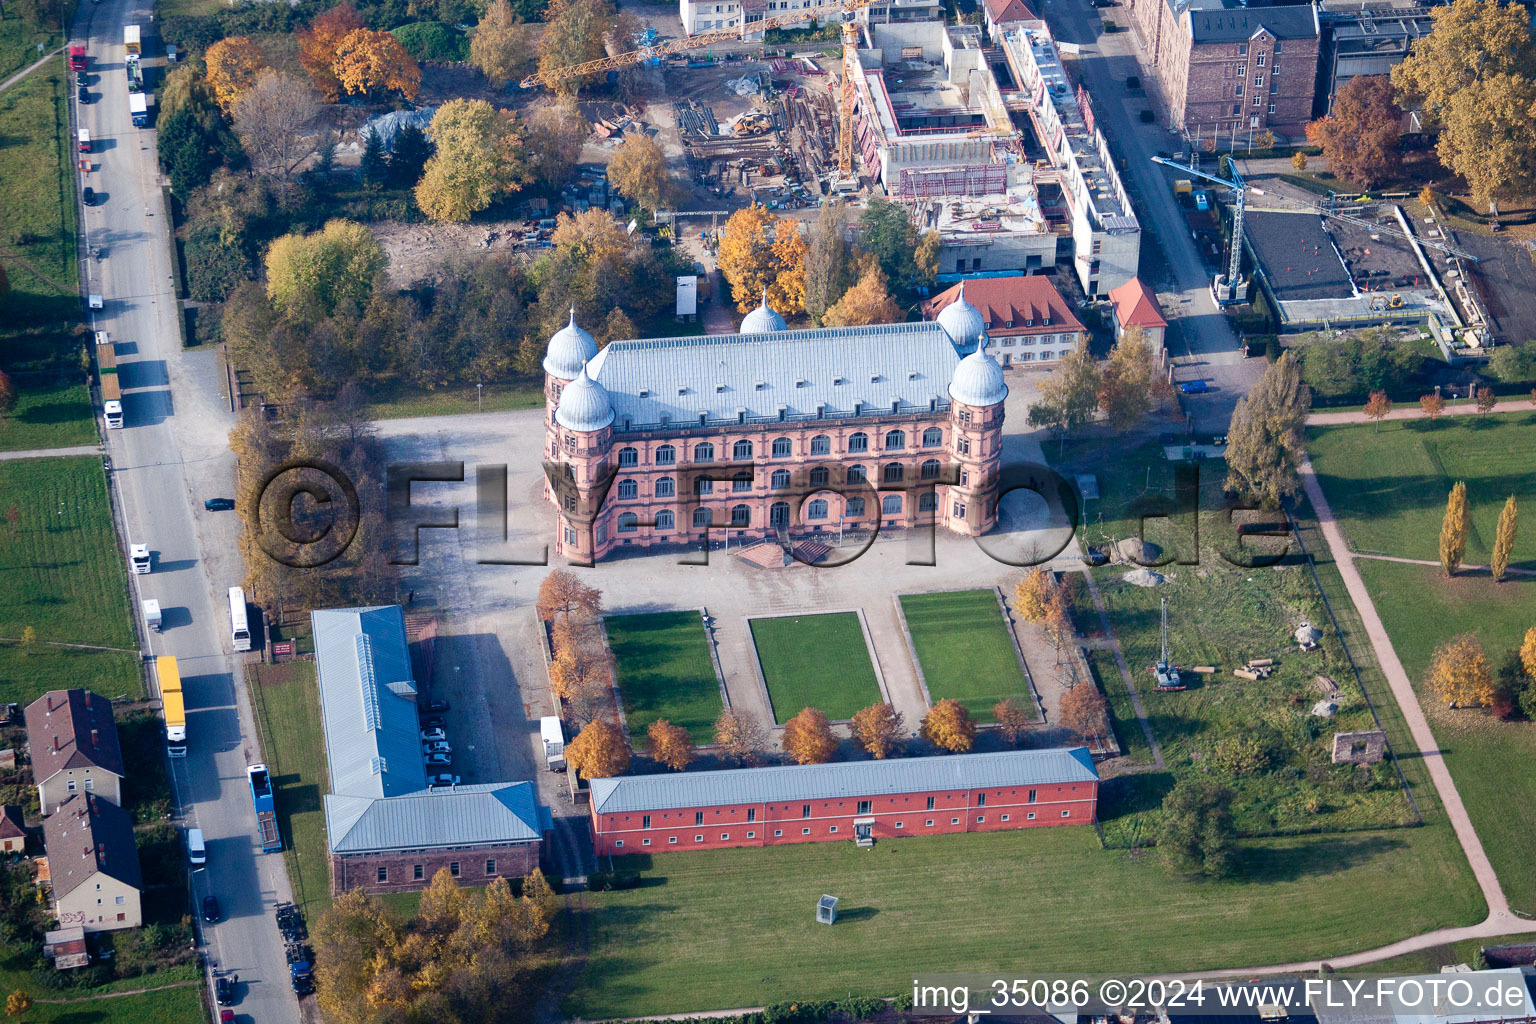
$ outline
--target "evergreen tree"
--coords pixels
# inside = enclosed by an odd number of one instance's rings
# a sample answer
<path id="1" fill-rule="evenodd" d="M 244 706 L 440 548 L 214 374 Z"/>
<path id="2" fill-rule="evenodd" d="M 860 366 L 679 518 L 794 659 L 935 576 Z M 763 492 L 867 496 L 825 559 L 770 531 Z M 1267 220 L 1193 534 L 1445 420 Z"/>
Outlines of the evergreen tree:
<path id="1" fill-rule="evenodd" d="M 1239 400 L 1231 420 L 1228 437 L 1226 486 L 1261 501 L 1268 508 L 1278 508 L 1281 501 L 1297 491 L 1299 484 L 1297 469 L 1304 455 L 1303 425 L 1311 403 L 1311 394 L 1301 380 L 1300 369 L 1288 350 L 1268 368 L 1246 397 Z"/>
<path id="2" fill-rule="evenodd" d="M 389 163 L 381 139 L 375 130 L 369 128 L 365 138 L 365 146 L 360 162 L 360 173 L 363 183 L 374 188 L 384 184 L 389 174 Z"/>
<path id="3" fill-rule="evenodd" d="M 396 136 L 389 163 L 389 181 L 394 188 L 413 188 L 421 177 L 427 162 L 434 153 L 434 148 L 421 129 L 415 126 L 406 126 Z"/>

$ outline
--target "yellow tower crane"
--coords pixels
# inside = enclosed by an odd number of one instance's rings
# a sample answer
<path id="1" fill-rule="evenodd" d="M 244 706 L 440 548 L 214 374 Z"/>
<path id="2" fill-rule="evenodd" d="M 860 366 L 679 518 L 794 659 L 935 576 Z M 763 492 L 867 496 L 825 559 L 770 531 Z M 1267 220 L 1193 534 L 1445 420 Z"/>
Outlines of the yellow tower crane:
<path id="1" fill-rule="evenodd" d="M 856 98 L 855 79 L 860 72 L 856 12 L 869 4 L 872 0 L 837 0 L 810 6 L 751 23 L 750 31 L 756 32 L 787 27 L 837 12 L 842 17 L 842 69 L 839 104 L 838 168 L 840 177 L 848 180 L 852 175 L 853 137 L 853 112 Z M 743 28 L 712 31 L 682 37 L 635 50 L 527 76 L 520 83 L 523 88 L 632 66 L 657 57 L 684 52 L 742 38 L 749 29 L 743 17 Z"/>

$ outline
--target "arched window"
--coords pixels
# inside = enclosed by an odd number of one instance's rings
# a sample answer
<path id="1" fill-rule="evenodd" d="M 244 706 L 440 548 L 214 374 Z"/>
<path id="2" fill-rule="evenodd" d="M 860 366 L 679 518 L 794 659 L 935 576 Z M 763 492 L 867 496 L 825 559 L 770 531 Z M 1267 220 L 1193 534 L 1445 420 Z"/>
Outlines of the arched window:
<path id="1" fill-rule="evenodd" d="M 882 499 L 881 508 L 883 515 L 899 515 L 902 510 L 902 497 L 898 494 L 889 494 Z"/>
<path id="2" fill-rule="evenodd" d="M 884 445 L 885 450 L 901 450 L 905 448 L 906 438 L 904 431 L 898 429 L 889 431 L 885 434 Z"/>
<path id="3" fill-rule="evenodd" d="M 638 493 L 638 485 L 636 481 L 632 479 L 626 479 L 620 481 L 618 485 L 618 497 L 621 499 L 632 499 L 637 497 Z"/>
<path id="4" fill-rule="evenodd" d="M 807 503 L 806 510 L 806 517 L 810 520 L 821 520 L 827 518 L 828 510 L 828 503 L 826 500 L 817 498 Z"/>
<path id="5" fill-rule="evenodd" d="M 618 463 L 620 467 L 632 467 L 638 465 L 638 452 L 636 448 L 632 447 L 625 447 L 620 450 L 618 454 Z"/>
<path id="6" fill-rule="evenodd" d="M 932 512 L 936 511 L 937 505 L 937 495 L 931 491 L 920 494 L 918 512 Z"/>
<path id="7" fill-rule="evenodd" d="M 770 526 L 774 528 L 782 528 L 787 526 L 789 521 L 789 503 L 780 501 L 773 504 L 770 509 Z"/>
<path id="8" fill-rule="evenodd" d="M 733 492 L 744 492 L 752 490 L 752 474 L 747 472 L 739 472 L 733 475 L 732 484 L 732 488 Z"/>
<path id="9" fill-rule="evenodd" d="M 771 490 L 780 490 L 787 489 L 790 484 L 790 474 L 788 470 L 780 469 L 774 471 L 771 476 Z"/>
<path id="10" fill-rule="evenodd" d="M 809 475 L 809 482 L 812 487 L 826 487 L 829 481 L 829 471 L 827 467 L 823 466 L 819 466 L 812 469 Z"/>
<path id="11" fill-rule="evenodd" d="M 669 531 L 673 529 L 675 524 L 675 520 L 674 513 L 670 510 L 662 510 L 656 514 L 656 529 L 660 531 L 664 530 Z"/>
<path id="12" fill-rule="evenodd" d="M 747 527 L 750 523 L 750 507 L 744 504 L 740 504 L 732 507 L 730 515 L 730 525 L 733 527 Z"/>
<path id="13" fill-rule="evenodd" d="M 939 477 L 941 469 L 941 465 L 939 461 L 935 459 L 931 459 L 923 462 L 921 466 L 920 477 L 923 480 L 933 480 Z"/>
<path id="14" fill-rule="evenodd" d="M 937 447 L 942 444 L 943 438 L 942 430 L 937 427 L 931 427 L 924 430 L 922 437 L 922 447 L 927 448 Z"/>
<path id="15" fill-rule="evenodd" d="M 638 518 L 636 514 L 627 512 L 619 515 L 617 521 L 617 532 L 622 533 L 629 533 L 636 532 L 638 525 Z"/>
<path id="16" fill-rule="evenodd" d="M 692 517 L 694 528 L 700 528 L 707 527 L 711 525 L 713 521 L 713 509 L 706 507 L 702 507 L 694 510 Z"/>
<path id="17" fill-rule="evenodd" d="M 865 513 L 865 499 L 861 497 L 847 498 L 846 507 L 846 512 L 849 517 L 862 517 Z"/>
<path id="18" fill-rule="evenodd" d="M 675 482 L 673 478 L 669 477 L 663 477 L 656 480 L 654 488 L 654 496 L 664 498 L 675 496 Z"/>
<path id="19" fill-rule="evenodd" d="M 712 462 L 715 458 L 715 449 L 713 444 L 705 442 L 695 445 L 693 453 L 693 460 L 696 462 Z"/>
<path id="20" fill-rule="evenodd" d="M 890 463 L 885 466 L 883 470 L 882 477 L 883 482 L 887 484 L 898 483 L 902 482 L 904 477 L 904 470 L 902 465 L 898 463 Z"/>
<path id="21" fill-rule="evenodd" d="M 867 478 L 866 469 L 864 466 L 855 464 L 848 467 L 847 471 L 846 480 L 849 485 L 863 484 Z"/>
<path id="22" fill-rule="evenodd" d="M 696 495 L 704 495 L 711 494 L 713 490 L 713 481 L 708 479 L 700 478 L 695 480 L 695 491 Z"/>
<path id="23" fill-rule="evenodd" d="M 662 445 L 655 450 L 654 457 L 656 465 L 673 465 L 676 461 L 676 450 L 674 446 L 670 445 Z"/>
<path id="24" fill-rule="evenodd" d="M 732 459 L 735 461 L 750 461 L 753 456 L 753 446 L 751 441 L 745 440 L 739 440 L 733 444 L 732 453 Z"/>
<path id="25" fill-rule="evenodd" d="M 772 457 L 777 458 L 788 458 L 792 453 L 792 444 L 790 439 L 786 437 L 781 437 L 776 439 L 772 443 Z"/>
<path id="26" fill-rule="evenodd" d="M 868 450 L 868 435 L 862 432 L 858 432 L 851 435 L 848 439 L 848 452 L 864 452 Z"/>
<path id="27" fill-rule="evenodd" d="M 810 442 L 810 455 L 823 455 L 830 454 L 831 450 L 831 439 L 826 435 L 815 435 Z"/>

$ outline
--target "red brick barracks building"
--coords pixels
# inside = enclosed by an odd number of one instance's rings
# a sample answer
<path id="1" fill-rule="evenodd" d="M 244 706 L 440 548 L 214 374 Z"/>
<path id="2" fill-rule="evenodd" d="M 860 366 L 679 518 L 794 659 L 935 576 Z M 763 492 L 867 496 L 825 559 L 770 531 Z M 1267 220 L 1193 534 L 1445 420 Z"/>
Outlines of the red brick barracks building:
<path id="1" fill-rule="evenodd" d="M 597 855 L 607 855 L 842 840 L 864 842 L 886 838 L 1094 823 L 1098 777 L 1087 748 L 1078 747 L 599 779 L 591 780 L 591 816 Z"/>

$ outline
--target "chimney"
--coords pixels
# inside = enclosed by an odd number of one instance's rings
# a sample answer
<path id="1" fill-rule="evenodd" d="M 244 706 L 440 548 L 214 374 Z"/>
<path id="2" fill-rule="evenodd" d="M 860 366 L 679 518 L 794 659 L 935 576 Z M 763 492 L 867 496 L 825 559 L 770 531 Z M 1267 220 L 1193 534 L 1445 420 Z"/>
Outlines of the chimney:
<path id="1" fill-rule="evenodd" d="M 55 734 L 52 737 L 52 746 L 54 752 L 58 752 L 60 748 L 59 735 Z"/>
<path id="2" fill-rule="evenodd" d="M 87 710 L 90 710 L 92 706 L 92 692 L 89 690 L 84 690 L 84 704 Z"/>
<path id="3" fill-rule="evenodd" d="M 91 744 L 93 748 L 99 748 L 99 734 L 97 728 L 92 728 L 90 732 L 91 740 Z"/>

